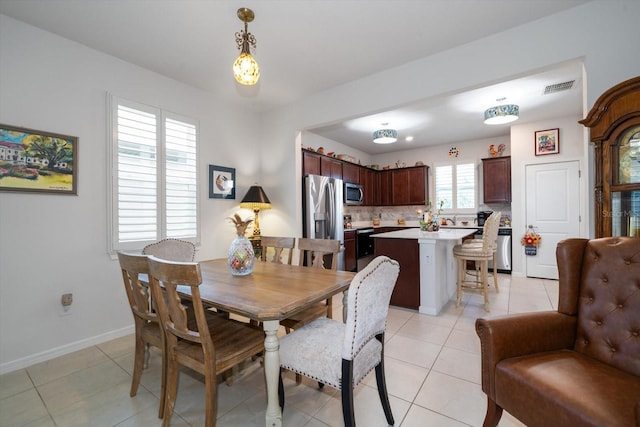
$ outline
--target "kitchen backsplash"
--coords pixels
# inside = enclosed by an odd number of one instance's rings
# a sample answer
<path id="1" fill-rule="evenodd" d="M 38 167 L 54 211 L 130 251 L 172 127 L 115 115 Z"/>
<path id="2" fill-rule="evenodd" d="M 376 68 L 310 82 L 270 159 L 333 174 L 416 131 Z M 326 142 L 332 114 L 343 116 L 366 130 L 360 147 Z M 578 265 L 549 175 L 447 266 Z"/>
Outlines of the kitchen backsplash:
<path id="1" fill-rule="evenodd" d="M 344 210 L 344 215 L 350 215 L 354 223 L 371 221 L 377 218 L 384 222 L 391 221 L 395 222 L 398 218 L 402 218 L 408 221 L 418 221 L 423 218 L 422 212 L 426 209 L 424 205 L 404 206 L 351 206 L 345 205 Z M 502 210 L 502 218 L 511 218 L 510 206 L 489 206 L 483 205 L 478 210 Z M 469 221 L 470 224 L 474 224 L 476 219 L 476 215 L 461 214 L 455 215 L 456 221 Z M 453 219 L 453 215 L 442 215 L 440 216 Z"/>

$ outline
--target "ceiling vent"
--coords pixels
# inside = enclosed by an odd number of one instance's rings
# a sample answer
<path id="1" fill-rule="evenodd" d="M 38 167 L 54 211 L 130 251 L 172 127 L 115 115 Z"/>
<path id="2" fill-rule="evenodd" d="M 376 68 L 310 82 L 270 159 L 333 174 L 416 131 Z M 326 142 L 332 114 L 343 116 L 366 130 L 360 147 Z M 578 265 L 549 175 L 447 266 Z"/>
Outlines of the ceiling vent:
<path id="1" fill-rule="evenodd" d="M 570 80 L 572 81 L 568 81 L 560 83 L 549 85 L 545 87 L 544 92 L 545 95 L 571 89 L 572 88 L 575 81 L 576 80 Z"/>

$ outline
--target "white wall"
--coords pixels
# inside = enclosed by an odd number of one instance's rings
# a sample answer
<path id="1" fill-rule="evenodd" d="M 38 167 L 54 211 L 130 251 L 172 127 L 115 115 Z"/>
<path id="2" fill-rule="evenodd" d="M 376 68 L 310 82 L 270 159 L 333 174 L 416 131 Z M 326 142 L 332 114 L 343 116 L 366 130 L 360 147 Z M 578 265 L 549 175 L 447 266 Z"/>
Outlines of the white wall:
<path id="1" fill-rule="evenodd" d="M 0 192 L 0 373 L 130 331 L 132 320 L 117 263 L 107 255 L 107 136 L 106 93 L 158 107 L 199 120 L 201 135 L 199 174 L 202 184 L 199 197 L 202 222 L 202 244 L 198 251 L 198 259 L 224 256 L 236 230 L 225 218 L 237 210 L 239 201 L 208 199 L 208 163 L 237 168 L 237 197 L 241 198 L 253 181 L 259 179 L 261 167 L 258 156 L 247 155 L 256 152 L 257 128 L 246 125 L 259 120 L 253 113 L 217 103 L 214 95 L 200 91 L 9 18 L 0 14 L 0 123 L 70 135 L 79 137 L 78 196 Z M 60 294 L 71 291 L 75 295 L 70 315 L 59 316 Z"/>

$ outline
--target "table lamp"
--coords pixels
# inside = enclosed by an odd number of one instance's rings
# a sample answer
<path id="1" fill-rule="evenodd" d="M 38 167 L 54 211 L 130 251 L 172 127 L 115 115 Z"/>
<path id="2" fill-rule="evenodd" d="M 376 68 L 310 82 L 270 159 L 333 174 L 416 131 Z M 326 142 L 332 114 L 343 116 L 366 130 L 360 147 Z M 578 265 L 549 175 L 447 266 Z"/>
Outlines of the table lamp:
<path id="1" fill-rule="evenodd" d="M 255 185 L 250 187 L 240 203 L 241 208 L 253 209 L 255 216 L 255 220 L 253 232 L 253 238 L 260 238 L 259 213 L 260 209 L 270 209 L 271 205 L 270 201 L 261 186 Z"/>

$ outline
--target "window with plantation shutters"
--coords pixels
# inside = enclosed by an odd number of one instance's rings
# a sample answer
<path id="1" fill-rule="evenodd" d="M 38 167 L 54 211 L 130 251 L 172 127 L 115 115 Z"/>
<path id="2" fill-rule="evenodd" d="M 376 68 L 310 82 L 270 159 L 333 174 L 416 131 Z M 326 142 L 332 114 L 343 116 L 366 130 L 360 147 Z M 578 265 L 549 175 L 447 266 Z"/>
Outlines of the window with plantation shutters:
<path id="1" fill-rule="evenodd" d="M 435 196 L 434 205 L 436 205 L 442 200 L 444 200 L 443 210 L 454 210 L 461 213 L 471 212 L 475 212 L 477 205 L 476 199 L 477 187 L 476 167 L 475 163 L 468 163 L 464 164 L 457 164 L 439 165 L 435 167 Z"/>
<path id="2" fill-rule="evenodd" d="M 178 238 L 198 243 L 199 237 L 197 194 L 197 142 L 198 130 L 196 121 L 174 115 L 155 108 L 112 97 L 112 118 L 111 199 L 111 250 L 138 249 L 163 238 Z"/>

